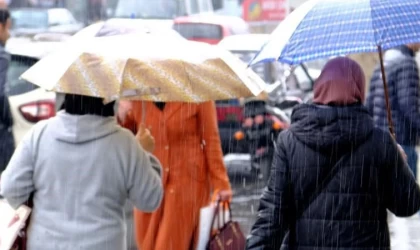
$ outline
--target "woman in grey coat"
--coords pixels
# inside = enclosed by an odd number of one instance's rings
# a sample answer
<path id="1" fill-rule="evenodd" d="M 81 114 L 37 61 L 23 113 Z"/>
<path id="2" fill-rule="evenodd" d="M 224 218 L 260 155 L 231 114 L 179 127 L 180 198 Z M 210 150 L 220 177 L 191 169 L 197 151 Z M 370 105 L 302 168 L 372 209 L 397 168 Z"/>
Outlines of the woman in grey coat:
<path id="1" fill-rule="evenodd" d="M 126 226 L 124 220 L 124 206 L 128 200 L 140 210 L 151 212 L 159 207 L 163 194 L 160 175 L 161 167 L 158 160 L 143 149 L 139 142 L 143 144 L 145 149 L 153 150 L 154 141 L 147 130 L 142 130 L 141 134 L 137 135 L 138 140 L 128 131 L 119 126 L 114 115 L 114 102 L 104 106 L 102 99 L 75 95 L 66 95 L 63 109 L 56 117 L 37 124 L 26 136 L 18 147 L 1 179 L 1 187 L 0 192 L 15 209 L 28 200 L 33 193 L 33 209 L 28 231 L 28 250 L 65 250 L 69 249 L 88 250 L 113 250 L 126 249 Z"/>

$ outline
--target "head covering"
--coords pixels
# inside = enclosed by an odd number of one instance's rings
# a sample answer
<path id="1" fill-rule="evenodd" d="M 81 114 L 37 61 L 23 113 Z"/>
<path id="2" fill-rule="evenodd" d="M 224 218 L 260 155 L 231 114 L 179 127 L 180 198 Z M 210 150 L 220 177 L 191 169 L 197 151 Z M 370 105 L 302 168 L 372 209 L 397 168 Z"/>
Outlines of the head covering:
<path id="1" fill-rule="evenodd" d="M 325 105 L 333 105 L 344 106 L 363 102 L 365 98 L 365 76 L 363 71 L 359 64 L 350 58 L 344 57 L 338 57 L 329 61 L 324 67 L 314 86 L 314 103 Z"/>
<path id="2" fill-rule="evenodd" d="M 101 98 L 86 96 L 70 94 L 65 94 L 64 101 L 61 109 L 63 109 L 68 113 L 74 115 L 96 115 L 105 117 L 114 116 L 115 114 L 114 108 L 115 102 L 111 102 L 107 104 L 104 104 L 104 100 Z"/>

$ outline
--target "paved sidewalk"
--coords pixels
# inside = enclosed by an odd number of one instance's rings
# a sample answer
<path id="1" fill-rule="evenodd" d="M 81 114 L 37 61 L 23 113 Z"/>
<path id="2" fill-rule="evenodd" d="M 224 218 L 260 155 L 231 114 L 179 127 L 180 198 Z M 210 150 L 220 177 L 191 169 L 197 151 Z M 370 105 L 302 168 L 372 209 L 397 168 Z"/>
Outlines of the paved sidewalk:
<path id="1" fill-rule="evenodd" d="M 415 216 L 408 218 L 398 218 L 393 215 L 389 216 L 388 222 L 389 224 L 389 228 L 391 235 L 391 242 L 392 250 L 420 250 L 420 215 L 416 214 Z"/>

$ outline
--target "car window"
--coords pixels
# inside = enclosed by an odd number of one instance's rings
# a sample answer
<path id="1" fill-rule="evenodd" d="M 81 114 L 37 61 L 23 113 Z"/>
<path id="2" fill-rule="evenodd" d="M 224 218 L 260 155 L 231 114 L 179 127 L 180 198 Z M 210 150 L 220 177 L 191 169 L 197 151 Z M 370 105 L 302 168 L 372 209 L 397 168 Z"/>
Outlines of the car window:
<path id="1" fill-rule="evenodd" d="M 76 21 L 74 17 L 71 13 L 70 11 L 64 10 L 63 9 L 62 16 L 62 20 L 63 24 L 75 24 L 76 22 Z"/>
<path id="2" fill-rule="evenodd" d="M 222 39 L 223 34 L 221 25 L 208 24 L 198 23 L 179 23 L 174 25 L 174 30 L 175 30 L 185 38 L 188 39 L 213 39 L 218 40 Z"/>
<path id="3" fill-rule="evenodd" d="M 64 9 L 53 9 L 49 11 L 49 24 L 50 26 L 65 25 L 69 25 L 77 23 L 73 16 L 68 10 Z"/>
<path id="4" fill-rule="evenodd" d="M 69 20 L 69 14 L 66 10 L 56 9 L 54 10 L 50 10 L 49 13 L 49 26 L 65 25 L 72 24 L 72 20 Z"/>
<path id="5" fill-rule="evenodd" d="M 12 29 L 43 29 L 48 27 L 48 12 L 46 11 L 23 10 L 22 10 L 15 10 L 11 12 L 12 24 Z"/>
<path id="6" fill-rule="evenodd" d="M 257 52 L 253 51 L 231 51 L 233 55 L 234 54 L 236 56 L 242 61 L 247 64 L 254 58 Z M 251 67 L 254 71 L 256 73 L 263 79 L 266 80 L 266 75 L 265 68 L 266 70 L 265 64 L 261 64 L 263 63 L 254 65 Z"/>
<path id="7" fill-rule="evenodd" d="M 20 79 L 20 77 L 23 73 L 37 62 L 37 59 L 27 57 L 12 55 L 7 76 L 7 80 L 6 89 L 7 92 L 10 96 L 23 94 L 38 88 L 37 86 L 24 80 Z"/>

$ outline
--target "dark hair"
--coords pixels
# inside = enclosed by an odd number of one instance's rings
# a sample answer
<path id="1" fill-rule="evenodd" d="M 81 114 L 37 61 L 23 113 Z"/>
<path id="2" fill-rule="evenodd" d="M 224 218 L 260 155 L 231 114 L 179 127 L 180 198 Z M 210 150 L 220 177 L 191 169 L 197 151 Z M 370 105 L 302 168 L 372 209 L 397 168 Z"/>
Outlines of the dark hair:
<path id="1" fill-rule="evenodd" d="M 66 94 L 63 105 L 60 107 L 68 113 L 74 115 L 96 115 L 106 117 L 115 116 L 114 107 L 115 101 L 111 102 L 105 105 L 102 98 L 93 97 L 78 95 L 70 94 Z"/>
<path id="2" fill-rule="evenodd" d="M 10 14 L 9 10 L 5 9 L 0 9 L 0 24 L 5 25 L 6 25 L 7 22 L 10 18 Z"/>

